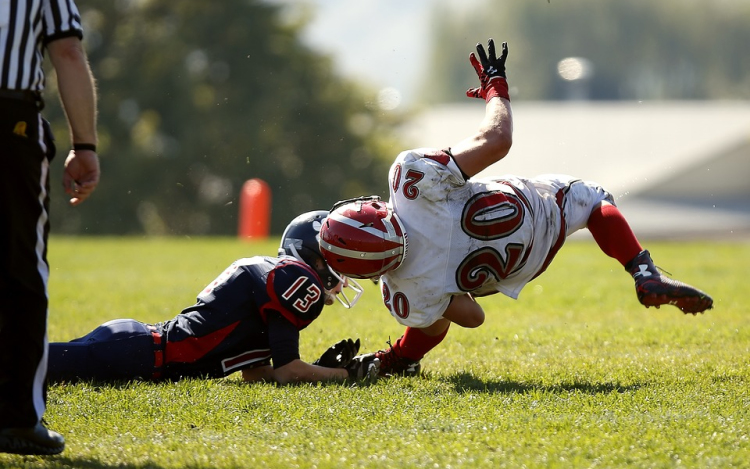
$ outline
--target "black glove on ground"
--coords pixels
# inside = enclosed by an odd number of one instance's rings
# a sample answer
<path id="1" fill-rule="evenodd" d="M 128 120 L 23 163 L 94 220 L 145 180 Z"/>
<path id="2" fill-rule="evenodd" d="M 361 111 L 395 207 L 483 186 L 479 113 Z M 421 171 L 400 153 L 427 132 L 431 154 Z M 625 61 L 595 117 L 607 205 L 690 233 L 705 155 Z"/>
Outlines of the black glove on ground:
<path id="1" fill-rule="evenodd" d="M 312 364 L 315 365 L 331 368 L 342 368 L 349 364 L 359 351 L 360 345 L 360 341 L 358 338 L 355 342 L 350 338 L 338 342 L 325 351 L 322 356 Z"/>

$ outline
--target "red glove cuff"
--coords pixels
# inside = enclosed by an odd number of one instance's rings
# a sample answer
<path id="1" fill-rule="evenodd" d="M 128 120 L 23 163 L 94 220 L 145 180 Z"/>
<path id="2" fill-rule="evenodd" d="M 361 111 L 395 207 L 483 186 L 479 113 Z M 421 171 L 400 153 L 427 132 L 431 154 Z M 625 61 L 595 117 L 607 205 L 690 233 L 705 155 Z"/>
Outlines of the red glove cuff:
<path id="1" fill-rule="evenodd" d="M 506 79 L 502 77 L 496 77 L 491 79 L 487 85 L 485 98 L 487 102 L 494 97 L 500 97 L 510 101 L 508 84 Z"/>

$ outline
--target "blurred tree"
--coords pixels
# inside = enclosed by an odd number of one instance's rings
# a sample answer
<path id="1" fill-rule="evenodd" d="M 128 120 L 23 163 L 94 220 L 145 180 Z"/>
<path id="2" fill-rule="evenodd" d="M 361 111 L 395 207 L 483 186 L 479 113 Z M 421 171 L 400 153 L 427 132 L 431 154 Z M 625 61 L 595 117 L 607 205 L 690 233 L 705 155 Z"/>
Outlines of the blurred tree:
<path id="1" fill-rule="evenodd" d="M 492 37 L 497 41 L 508 41 L 510 49 L 508 64 L 509 82 L 516 96 L 529 100 L 554 100 L 576 98 L 603 100 L 750 99 L 750 55 L 745 48 L 750 42 L 750 2 L 730 0 L 703 1 L 699 0 L 642 0 L 595 2 L 584 0 L 510 0 L 500 3 L 486 0 L 484 5 L 456 13 L 456 6 L 441 6 L 433 14 L 434 45 L 432 62 L 434 72 L 425 83 L 424 98 L 430 102 L 463 100 L 462 89 L 473 85 L 476 79 L 467 59 L 474 43 Z M 559 63 L 567 57 L 583 59 Z"/>
<path id="2" fill-rule="evenodd" d="M 279 7 L 252 0 L 225 0 L 220 2 L 149 0 L 119 0 L 108 2 L 77 0 L 84 21 L 86 46 L 99 89 L 100 150 L 103 172 L 100 187 L 85 204 L 74 209 L 66 207 L 66 197 L 53 196 L 52 219 L 56 233 L 236 234 L 238 198 L 243 182 L 255 177 L 267 180 L 273 191 L 272 231 L 279 234 L 293 217 L 304 211 L 329 208 L 336 200 L 368 193 L 386 193 L 384 182 L 396 146 L 389 135 L 399 116 L 382 112 L 367 92 L 333 74 L 331 61 L 307 49 L 297 38 L 306 16 L 291 16 Z M 48 113 L 60 142 L 52 178 L 58 177 L 67 145 L 65 125 L 58 103 L 48 98 Z"/>

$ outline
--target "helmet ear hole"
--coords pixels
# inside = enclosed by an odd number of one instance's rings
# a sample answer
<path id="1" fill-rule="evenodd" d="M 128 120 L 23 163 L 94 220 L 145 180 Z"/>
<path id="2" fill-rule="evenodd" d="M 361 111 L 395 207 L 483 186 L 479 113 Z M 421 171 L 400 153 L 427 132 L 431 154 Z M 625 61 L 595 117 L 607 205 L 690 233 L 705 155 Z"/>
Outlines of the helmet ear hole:
<path id="1" fill-rule="evenodd" d="M 329 212 L 321 210 L 304 213 L 292 220 L 283 233 L 279 249 L 279 255 L 286 255 L 294 257 L 310 266 L 319 276 L 325 289 L 330 290 L 336 287 L 340 280 L 331 272 L 320 250 L 319 243 L 319 234 Z"/>

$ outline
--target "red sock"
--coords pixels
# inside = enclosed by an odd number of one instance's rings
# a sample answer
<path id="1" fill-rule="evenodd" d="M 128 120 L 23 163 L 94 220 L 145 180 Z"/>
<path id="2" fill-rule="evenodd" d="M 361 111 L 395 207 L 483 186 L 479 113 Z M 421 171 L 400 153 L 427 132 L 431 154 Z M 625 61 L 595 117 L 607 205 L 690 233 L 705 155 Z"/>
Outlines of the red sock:
<path id="1" fill-rule="evenodd" d="M 426 334 L 419 329 L 408 327 L 403 335 L 392 347 L 398 355 L 411 360 L 417 361 L 422 359 L 424 355 L 440 343 L 447 334 L 448 328 L 442 333 L 436 336 L 430 336 Z"/>
<path id="2" fill-rule="evenodd" d="M 643 250 L 640 244 L 625 218 L 617 207 L 603 202 L 599 207 L 593 210 L 588 220 L 588 228 L 599 247 L 607 255 L 616 259 L 624 266 Z"/>

